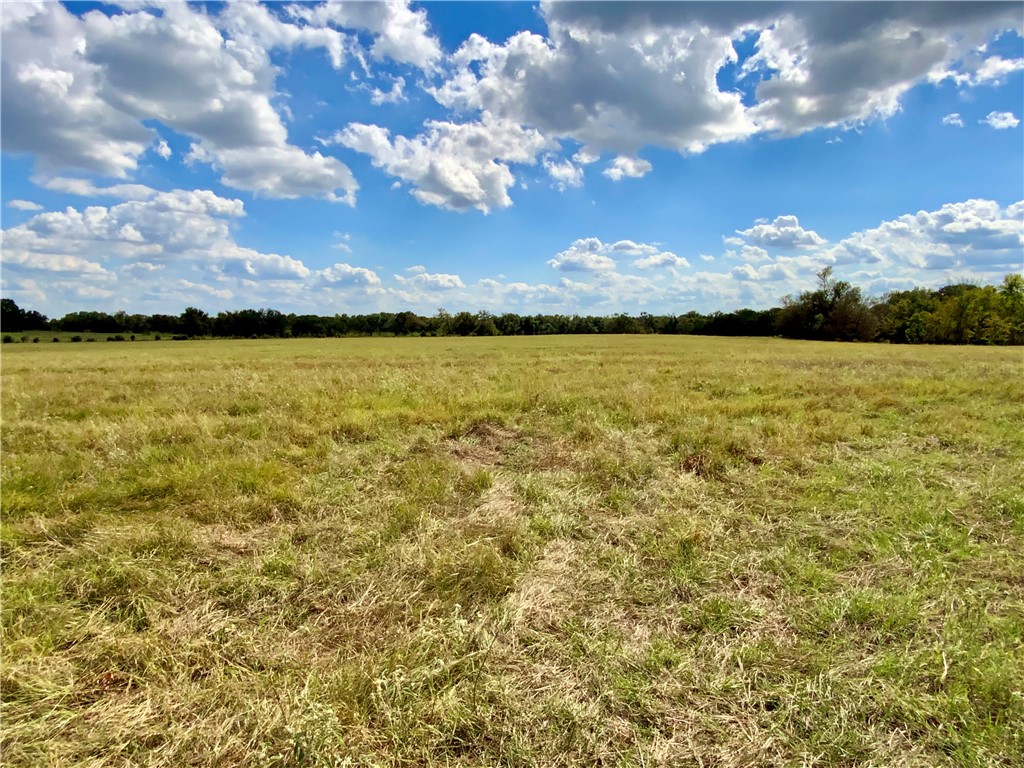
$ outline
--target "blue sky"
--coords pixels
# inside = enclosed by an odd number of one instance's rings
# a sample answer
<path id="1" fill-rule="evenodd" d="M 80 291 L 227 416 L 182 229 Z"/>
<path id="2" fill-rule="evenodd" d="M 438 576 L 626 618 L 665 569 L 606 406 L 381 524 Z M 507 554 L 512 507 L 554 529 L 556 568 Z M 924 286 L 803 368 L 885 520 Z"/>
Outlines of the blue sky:
<path id="1" fill-rule="evenodd" d="M 1021 3 L 593 3 L 347 3 L 67 4 L 26 2 L 4 6 L 2 72 L 3 294 L 51 315 L 90 308 L 177 313 L 190 304 L 212 311 L 257 306 L 325 314 L 403 309 L 591 313 L 708 311 L 767 306 L 810 286 L 825 265 L 874 294 L 915 285 L 997 281 L 1024 261 L 1024 47 Z"/>

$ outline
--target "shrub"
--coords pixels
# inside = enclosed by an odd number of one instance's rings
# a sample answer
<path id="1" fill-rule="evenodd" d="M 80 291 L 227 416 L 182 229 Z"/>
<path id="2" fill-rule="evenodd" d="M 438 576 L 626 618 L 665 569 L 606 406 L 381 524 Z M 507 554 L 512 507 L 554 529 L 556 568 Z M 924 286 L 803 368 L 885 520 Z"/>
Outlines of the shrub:
<path id="1" fill-rule="evenodd" d="M 13 337 L 9 335 L 4 335 L 2 339 L 2 343 L 13 343 Z"/>
<path id="2" fill-rule="evenodd" d="M 84 340 L 87 342 L 95 342 L 96 340 L 96 339 L 92 337 Z"/>
<path id="3" fill-rule="evenodd" d="M 154 340 L 156 341 L 160 341 L 161 340 L 161 336 L 158 334 L 154 336 Z"/>
<path id="4" fill-rule="evenodd" d="M 33 337 L 32 342 L 33 343 L 39 343 L 40 340 L 39 337 Z"/>
<path id="5" fill-rule="evenodd" d="M 29 341 L 29 337 L 26 335 L 24 335 L 20 337 L 20 339 L 22 343 L 26 343 Z"/>
<path id="6" fill-rule="evenodd" d="M 136 341 L 136 336 L 133 334 L 129 337 L 132 342 Z"/>
<path id="7" fill-rule="evenodd" d="M 72 342 L 82 342 L 83 338 L 81 336 L 75 335 L 77 336 L 72 336 L 70 340 Z"/>
<path id="8" fill-rule="evenodd" d="M 52 340 L 53 343 L 59 343 L 60 339 L 58 337 L 54 337 Z"/>

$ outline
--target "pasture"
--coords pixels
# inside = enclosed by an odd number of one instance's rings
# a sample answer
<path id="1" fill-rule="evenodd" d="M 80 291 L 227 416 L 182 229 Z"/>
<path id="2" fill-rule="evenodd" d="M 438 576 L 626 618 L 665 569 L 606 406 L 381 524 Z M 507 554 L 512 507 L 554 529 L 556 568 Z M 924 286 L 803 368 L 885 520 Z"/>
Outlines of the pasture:
<path id="1" fill-rule="evenodd" d="M 668 336 L 199 341 L 162 344 L 10 344 L 2 347 L 3 761 L 9 766 L 1011 766 L 1024 764 L 1024 359 L 1020 348 L 912 347 Z"/>

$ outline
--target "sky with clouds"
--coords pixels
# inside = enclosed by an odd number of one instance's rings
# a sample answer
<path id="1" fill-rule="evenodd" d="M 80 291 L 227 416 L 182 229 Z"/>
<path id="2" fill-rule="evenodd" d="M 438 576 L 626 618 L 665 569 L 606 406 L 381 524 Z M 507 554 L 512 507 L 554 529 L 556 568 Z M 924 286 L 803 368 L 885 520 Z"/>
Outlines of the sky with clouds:
<path id="1" fill-rule="evenodd" d="M 187 304 L 214 311 L 254 306 L 326 314 L 408 309 L 580 313 L 713 311 L 776 306 L 782 296 L 809 288 L 824 265 L 875 295 L 916 285 L 995 281 L 1024 266 L 1024 4 L 1005 2 L 928 3 L 644 2 L 503 3 L 243 2 L 194 4 L 129 0 L 119 3 L 16 2 L 2 4 L 2 294 L 53 316 L 80 309 L 179 313 Z"/>

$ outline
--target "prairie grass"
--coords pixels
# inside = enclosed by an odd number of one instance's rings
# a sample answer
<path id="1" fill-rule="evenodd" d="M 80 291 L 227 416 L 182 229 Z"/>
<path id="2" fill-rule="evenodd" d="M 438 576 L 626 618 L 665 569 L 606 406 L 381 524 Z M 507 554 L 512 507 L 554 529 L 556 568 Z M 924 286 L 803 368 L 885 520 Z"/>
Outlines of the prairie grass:
<path id="1" fill-rule="evenodd" d="M 3 347 L 2 755 L 8 766 L 855 766 L 1018 766 L 1024 764 L 1024 356 L 1021 349 L 898 347 L 739 339 L 634 336 L 216 341 L 175 344 L 16 344 Z"/>

